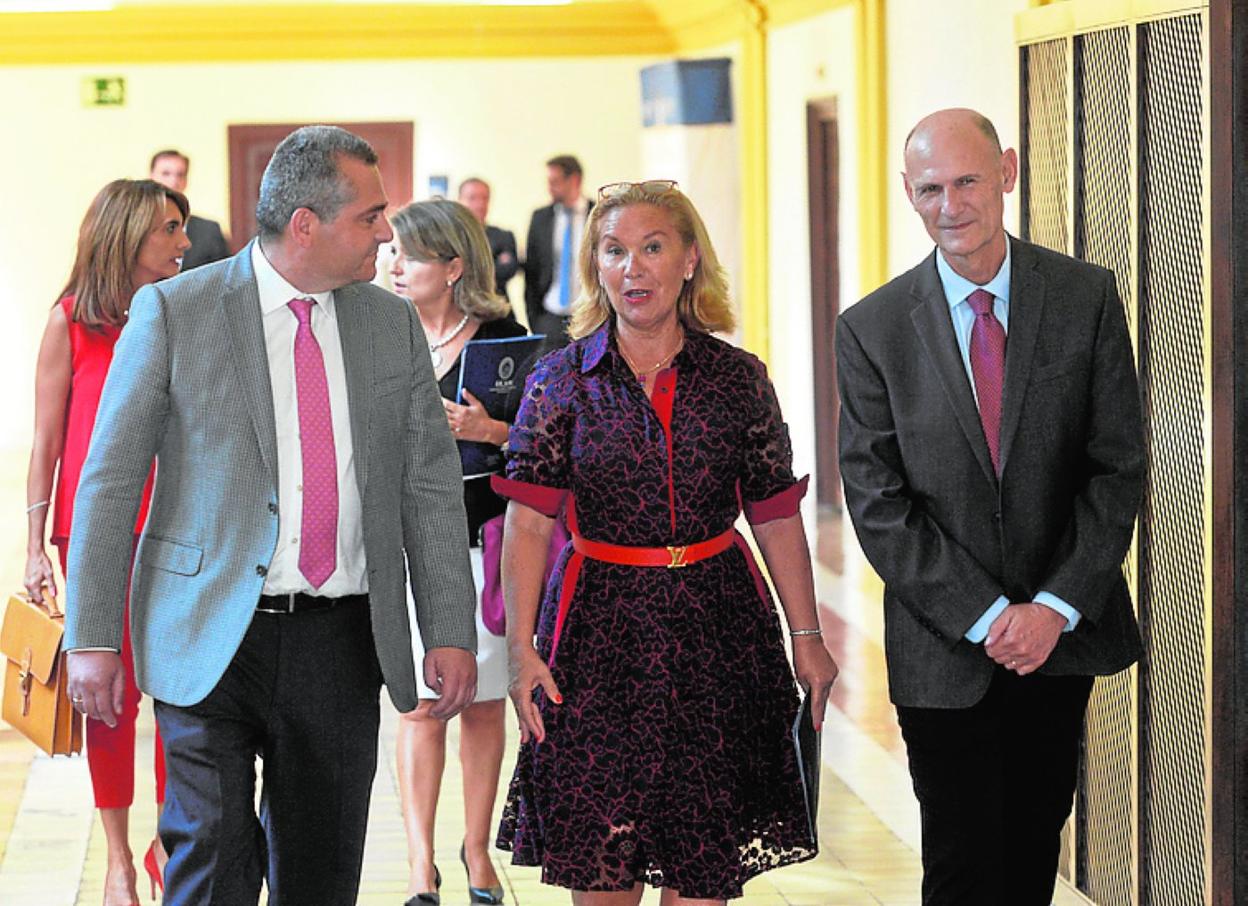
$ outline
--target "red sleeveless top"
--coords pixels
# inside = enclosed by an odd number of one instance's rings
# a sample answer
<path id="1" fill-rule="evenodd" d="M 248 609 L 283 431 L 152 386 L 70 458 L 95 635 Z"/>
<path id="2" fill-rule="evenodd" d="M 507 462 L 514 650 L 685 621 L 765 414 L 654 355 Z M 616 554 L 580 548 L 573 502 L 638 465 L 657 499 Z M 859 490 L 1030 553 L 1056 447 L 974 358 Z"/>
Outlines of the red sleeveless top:
<path id="1" fill-rule="evenodd" d="M 101 395 L 120 330 L 109 325 L 97 330 L 89 329 L 74 321 L 72 316 L 74 297 L 70 295 L 61 299 L 59 303 L 68 324 L 71 354 L 71 381 L 65 416 L 65 428 L 54 499 L 51 540 L 55 545 L 68 542 L 72 520 L 74 498 L 88 447 Z M 155 471 L 153 465 L 144 488 L 135 530 L 136 536 L 140 533 L 146 520 Z"/>

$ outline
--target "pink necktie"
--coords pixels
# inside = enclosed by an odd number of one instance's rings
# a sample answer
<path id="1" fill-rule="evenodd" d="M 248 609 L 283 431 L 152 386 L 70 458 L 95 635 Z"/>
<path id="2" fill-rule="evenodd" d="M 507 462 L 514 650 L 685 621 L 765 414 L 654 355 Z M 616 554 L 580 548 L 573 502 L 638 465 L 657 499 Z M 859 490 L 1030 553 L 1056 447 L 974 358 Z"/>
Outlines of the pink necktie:
<path id="1" fill-rule="evenodd" d="M 977 288 L 967 299 L 975 314 L 970 340 L 970 360 L 981 421 L 995 473 L 1000 474 L 999 450 L 1002 394 L 1003 390 L 1006 340 L 1004 329 L 993 313 L 994 296 L 985 290 Z"/>
<path id="2" fill-rule="evenodd" d="M 294 359 L 303 479 L 302 510 L 299 568 L 314 589 L 323 585 L 336 569 L 336 554 L 338 511 L 338 494 L 336 460 L 330 402 L 322 350 L 312 332 L 310 320 L 313 300 L 297 298 L 287 304 L 298 320 L 294 344 Z"/>

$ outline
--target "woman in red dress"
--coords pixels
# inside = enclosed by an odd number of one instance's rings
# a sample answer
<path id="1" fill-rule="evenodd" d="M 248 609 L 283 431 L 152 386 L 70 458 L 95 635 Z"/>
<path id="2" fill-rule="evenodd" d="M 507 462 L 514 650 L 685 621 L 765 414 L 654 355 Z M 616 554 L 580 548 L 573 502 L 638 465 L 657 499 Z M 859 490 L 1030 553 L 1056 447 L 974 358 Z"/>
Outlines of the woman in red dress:
<path id="1" fill-rule="evenodd" d="M 494 488 L 511 499 L 504 536 L 503 575 L 512 684 L 522 740 L 497 842 L 520 864 L 542 866 L 542 881 L 571 889 L 574 906 L 637 906 L 646 883 L 662 888 L 662 905 L 719 903 L 742 894 L 742 884 L 762 871 L 814 857 L 797 760 L 788 734 L 799 707 L 795 678 L 809 693 L 817 727 L 838 669 L 820 638 L 809 553 L 798 506 L 807 484 L 793 475 L 788 434 L 766 369 L 754 356 L 711 335 L 733 328 L 726 283 L 700 217 L 674 182 L 604 186 L 588 222 L 579 262 L 583 293 L 573 309 L 570 345 L 541 359 L 531 375 L 510 438 L 506 478 L 495 477 Z M 792 637 L 792 670 L 775 604 L 735 523 L 743 511 L 770 571 Z M 544 591 L 541 568 L 554 513 L 566 502 L 572 538 Z"/>
<path id="2" fill-rule="evenodd" d="M 52 509 L 51 543 L 57 547 L 61 566 L 65 572 L 74 496 L 115 344 L 125 324 L 132 295 L 142 286 L 178 274 L 182 254 L 191 246 L 184 229 L 189 210 L 187 198 L 152 181 L 122 179 L 106 185 L 94 199 L 81 225 L 74 265 L 62 295 L 50 312 L 37 359 L 34 439 L 28 475 L 28 555 L 24 585 L 33 598 L 41 601 L 44 590 L 57 591 L 53 569 L 45 548 L 46 515 Z M 121 651 L 127 670 L 124 704 L 117 727 L 88 719 L 86 728 L 87 754 L 95 798 L 107 842 L 107 867 L 104 906 L 131 906 L 138 903 L 135 866 L 128 840 L 128 818 L 134 790 L 135 725 L 140 694 L 135 682 L 128 626 Z M 154 896 L 167 856 L 156 837 L 143 858 Z M 155 741 L 156 800 L 159 809 L 164 797 L 164 752 L 158 732 Z M 135 528 L 136 540 L 145 520 L 152 480 L 150 474 Z"/>

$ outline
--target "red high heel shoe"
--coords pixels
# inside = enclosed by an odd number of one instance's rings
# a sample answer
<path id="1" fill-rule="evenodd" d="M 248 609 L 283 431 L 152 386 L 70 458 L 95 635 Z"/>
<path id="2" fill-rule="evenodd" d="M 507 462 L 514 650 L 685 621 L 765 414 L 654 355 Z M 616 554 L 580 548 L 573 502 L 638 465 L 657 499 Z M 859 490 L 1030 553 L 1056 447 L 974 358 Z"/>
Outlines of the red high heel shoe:
<path id="1" fill-rule="evenodd" d="M 163 893 L 164 888 L 162 872 L 158 866 L 155 849 L 157 841 L 153 840 L 143 858 L 143 866 L 149 878 L 151 890 L 151 898 L 155 901 L 158 888 Z"/>

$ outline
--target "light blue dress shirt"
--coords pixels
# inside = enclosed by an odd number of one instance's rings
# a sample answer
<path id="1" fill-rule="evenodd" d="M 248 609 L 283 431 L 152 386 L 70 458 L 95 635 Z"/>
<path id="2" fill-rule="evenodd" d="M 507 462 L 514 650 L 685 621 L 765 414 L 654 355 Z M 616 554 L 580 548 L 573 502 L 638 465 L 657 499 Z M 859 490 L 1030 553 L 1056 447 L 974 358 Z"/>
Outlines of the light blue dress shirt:
<path id="1" fill-rule="evenodd" d="M 963 363 L 973 395 L 975 388 L 970 359 L 970 337 L 976 315 L 967 299 L 977 289 L 982 288 L 994 296 L 993 312 L 1008 336 L 1009 302 L 1011 266 L 1010 248 L 1008 242 L 1006 256 L 996 275 L 982 286 L 973 283 L 955 272 L 944 259 L 943 252 L 937 251 L 936 264 L 939 278 L 950 309 L 950 315 Z M 983 642 L 992 624 L 1011 602 L 1004 596 L 999 596 L 964 636 L 967 640 L 977 644 Z M 1068 619 L 1064 632 L 1071 632 L 1077 625 L 1082 615 L 1073 607 L 1052 593 L 1042 590 L 1035 595 L 1035 602 L 1049 607 Z"/>

